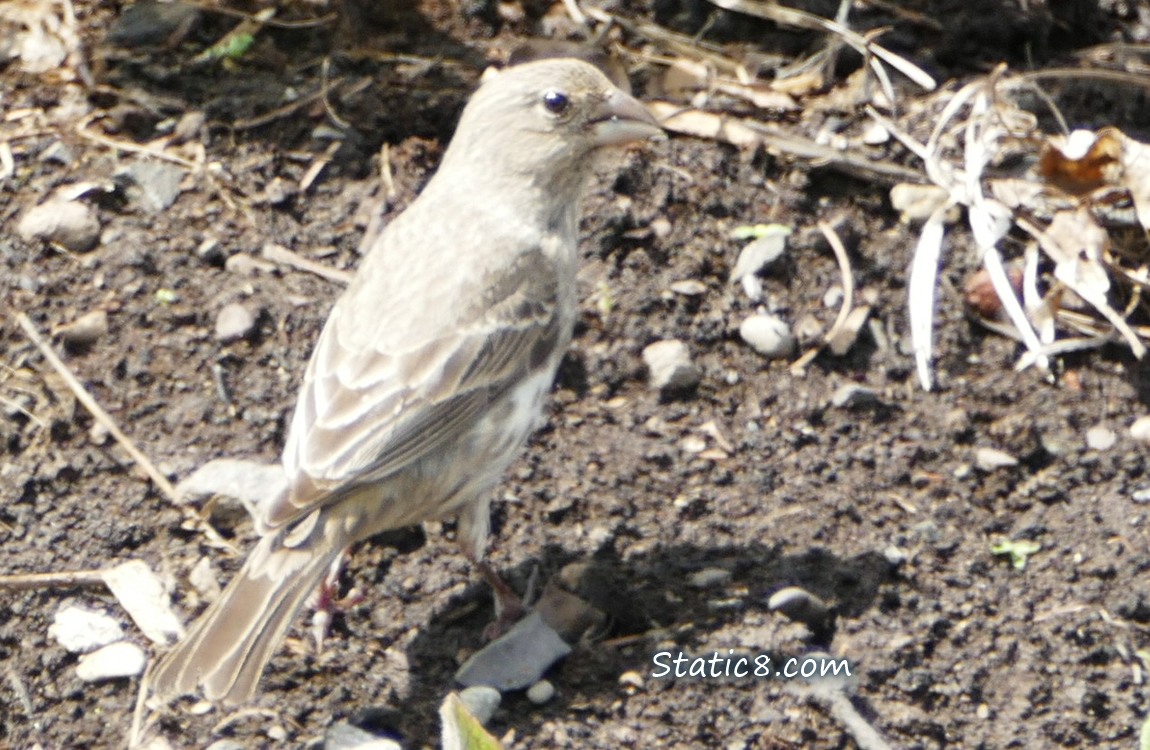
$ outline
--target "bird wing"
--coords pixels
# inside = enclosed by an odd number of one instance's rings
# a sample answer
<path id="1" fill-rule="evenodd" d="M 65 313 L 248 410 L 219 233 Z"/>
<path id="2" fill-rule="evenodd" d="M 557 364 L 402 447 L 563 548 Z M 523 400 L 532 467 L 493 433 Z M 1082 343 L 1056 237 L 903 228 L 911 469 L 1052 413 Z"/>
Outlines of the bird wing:
<path id="1" fill-rule="evenodd" d="M 512 265 L 475 282 L 483 294 L 470 311 L 463 305 L 461 319 L 429 330 L 425 318 L 437 312 L 376 298 L 370 307 L 369 323 L 379 329 L 405 325 L 415 315 L 425 316 L 412 328 L 426 332 L 413 342 L 393 335 L 363 338 L 363 325 L 369 322 L 341 299 L 329 316 L 307 369 L 283 458 L 292 489 L 265 508 L 263 520 L 268 527 L 278 527 L 336 500 L 360 486 L 382 480 L 449 444 L 471 426 L 499 396 L 546 363 L 566 336 L 560 313 L 560 270 L 541 248 L 520 254 Z"/>

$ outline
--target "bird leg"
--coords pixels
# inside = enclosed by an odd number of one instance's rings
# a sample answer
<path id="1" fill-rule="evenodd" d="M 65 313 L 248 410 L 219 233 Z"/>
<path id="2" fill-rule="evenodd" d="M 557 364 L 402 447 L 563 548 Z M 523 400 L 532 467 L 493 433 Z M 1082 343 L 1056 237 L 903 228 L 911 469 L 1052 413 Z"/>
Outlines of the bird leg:
<path id="1" fill-rule="evenodd" d="M 322 653 L 323 645 L 329 631 L 334 613 L 347 611 L 362 602 L 366 596 L 354 586 L 343 598 L 338 597 L 340 574 L 349 557 L 349 551 L 345 548 L 334 560 L 327 574 L 313 595 L 314 611 L 311 624 L 312 636 L 316 646 L 316 655 Z"/>
<path id="2" fill-rule="evenodd" d="M 473 561 L 484 580 L 490 585 L 493 590 L 495 618 L 484 630 L 483 635 L 484 639 L 489 641 L 497 638 L 504 634 L 520 619 L 524 616 L 527 612 L 522 600 L 505 580 L 486 562 L 478 560 Z"/>

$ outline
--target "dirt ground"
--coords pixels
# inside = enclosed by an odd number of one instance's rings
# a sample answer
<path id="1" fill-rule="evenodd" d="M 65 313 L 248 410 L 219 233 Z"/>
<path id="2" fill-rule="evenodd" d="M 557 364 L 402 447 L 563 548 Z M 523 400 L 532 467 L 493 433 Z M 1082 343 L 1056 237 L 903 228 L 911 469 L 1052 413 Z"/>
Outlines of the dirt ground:
<path id="1" fill-rule="evenodd" d="M 541 429 L 498 492 L 490 561 L 521 591 L 537 566 L 544 579 L 572 561 L 593 560 L 613 629 L 549 671 L 557 696 L 541 707 L 510 693 L 488 727 L 511 748 L 852 748 L 860 741 L 799 683 L 776 679 L 655 679 L 656 652 L 770 654 L 777 662 L 819 651 L 850 660 L 852 706 L 894 748 L 1133 748 L 1150 707 L 1150 540 L 1146 449 L 1127 430 L 1150 403 L 1150 370 L 1119 345 L 1063 358 L 1051 383 L 1034 370 L 1014 371 L 1019 346 L 968 321 L 959 291 L 978 264 L 966 233 L 952 234 L 937 315 L 936 390 L 919 388 L 908 341 L 905 280 L 916 237 L 889 205 L 887 185 L 780 155 L 678 136 L 625 153 L 596 181 L 585 210 L 582 315 Z M 272 242 L 332 268 L 353 269 L 371 216 L 393 217 L 425 183 L 486 60 L 500 60 L 523 37 L 565 27 L 546 3 L 350 4 L 324 27 L 263 29 L 249 53 L 229 64 L 191 61 L 237 20 L 208 13 L 176 44 L 112 51 L 101 41 L 124 4 L 74 1 L 78 32 L 92 72 L 91 86 L 0 68 L 0 137 L 16 156 L 15 171 L 0 183 L 0 529 L 5 573 L 86 571 L 141 558 L 168 581 L 179 613 L 190 620 L 203 604 L 186 577 L 205 554 L 222 582 L 240 562 L 209 544 L 75 401 L 14 320 L 23 311 L 45 332 L 102 308 L 109 331 L 89 346 L 58 346 L 68 366 L 151 460 L 174 481 L 222 455 L 276 461 L 304 364 L 339 284 L 297 269 L 261 266 L 261 248 Z M 479 647 L 491 612 L 489 592 L 454 547 L 450 524 L 433 524 L 361 545 L 343 577 L 367 597 L 337 619 L 323 654 L 314 655 L 302 620 L 270 666 L 255 704 L 239 712 L 201 711 L 184 702 L 150 715 L 146 733 L 177 748 L 317 746 L 328 726 L 343 719 L 385 728 L 408 748 L 439 746 L 437 710 L 462 656 Z M 56 610 L 73 601 L 113 614 L 141 646 L 148 643 L 103 587 L 55 586 L 0 593 L 0 747 L 122 748 L 131 726 L 138 679 L 81 683 L 73 656 L 47 634 Z M 1146 5 L 1078 1 L 1032 4 L 909 3 L 922 22 L 856 2 L 857 29 L 893 27 L 884 41 L 954 88 L 1002 60 L 1018 67 L 1073 64 L 1076 49 L 1105 40 L 1146 41 Z M 847 242 L 858 289 L 872 302 L 872 323 L 844 357 L 823 353 L 800 375 L 742 342 L 738 325 L 756 307 L 728 277 L 744 242 L 730 237 L 735 226 L 776 222 L 795 228 L 786 258 L 763 278 L 769 307 L 787 320 L 834 320 L 839 267 L 815 222 L 832 223 Z M 790 56 L 808 52 L 823 40 L 685 0 L 605 7 L 737 49 Z M 16 220 L 61 185 L 96 182 L 84 199 L 102 225 L 95 249 L 76 253 L 16 236 Z M 125 173 L 148 158 L 113 145 L 150 143 L 190 112 L 205 115 L 176 152 L 208 166 L 177 165 L 179 194 L 169 208 L 150 209 Z M 704 374 L 697 390 L 668 396 L 651 389 L 640 352 L 660 338 L 684 340 Z M 831 606 L 831 624 L 812 629 L 768 608 L 768 598 L 782 587 L 801 586 Z M 1129 91 L 1072 112 L 1078 123 L 1110 122 L 1144 138 L 1148 120 Z M 248 337 L 224 344 L 214 333 L 218 311 L 235 301 L 257 315 Z M 772 118 L 777 126 L 813 136 L 827 121 L 798 111 Z M 991 549 L 1005 540 L 1039 544 L 1021 569 Z M 1004 450 L 1019 463 L 990 471 L 975 465 L 979 448 Z M 872 390 L 873 399 L 839 407 L 832 396 L 851 383 Z M 325 74 L 340 95 L 270 112 L 318 89 Z M 1112 446 L 1089 448 L 1085 433 L 1100 424 L 1118 436 Z M 242 548 L 253 536 L 249 522 L 218 524 Z M 284 17 L 319 16 L 323 5 L 286 3 Z M 383 143 L 395 186 L 390 198 L 379 179 Z M 633 81 L 641 97 L 654 68 L 638 65 Z M 692 575 L 712 568 L 729 572 L 700 587 Z M 690 279 L 706 290 L 691 297 L 670 290 Z M 300 182 L 325 154 L 331 161 L 303 188 Z M 844 130 L 866 124 L 857 111 L 842 114 Z M 836 3 L 812 3 L 811 10 L 833 17 Z M 843 56 L 843 79 L 860 61 Z M 913 162 L 893 143 L 890 158 Z"/>

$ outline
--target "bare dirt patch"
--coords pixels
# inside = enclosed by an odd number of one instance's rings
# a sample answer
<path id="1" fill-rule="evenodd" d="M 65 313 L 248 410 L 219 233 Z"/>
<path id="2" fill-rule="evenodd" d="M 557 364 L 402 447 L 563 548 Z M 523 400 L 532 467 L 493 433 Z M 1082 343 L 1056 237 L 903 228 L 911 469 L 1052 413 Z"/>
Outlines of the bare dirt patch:
<path id="1" fill-rule="evenodd" d="M 583 315 L 540 431 L 499 492 L 491 560 L 521 591 L 536 565 L 545 577 L 577 559 L 597 562 L 599 598 L 616 618 L 606 641 L 584 645 L 549 674 L 558 696 L 541 708 L 511 694 L 490 725 L 512 747 L 853 747 L 840 721 L 783 680 L 662 680 L 651 677 L 657 651 L 769 653 L 777 662 L 821 650 L 851 660 L 854 707 L 896 747 L 1132 747 L 1150 706 L 1145 677 L 1150 628 L 1149 552 L 1146 449 L 1127 429 L 1148 407 L 1150 372 L 1120 345 L 1065 358 L 1050 384 L 1033 371 L 1013 372 L 1019 347 L 968 322 L 959 292 L 977 260 L 955 235 L 940 297 L 935 392 L 919 389 L 907 343 L 905 278 L 914 242 L 880 184 L 779 155 L 680 137 L 624 156 L 620 176 L 598 180 L 585 212 Z M 186 575 L 205 554 L 222 579 L 238 564 L 195 532 L 72 398 L 13 320 L 22 310 L 45 331 L 104 309 L 109 329 L 93 343 L 63 348 L 68 365 L 162 471 L 177 479 L 219 455 L 276 460 L 308 352 L 339 286 L 309 273 L 258 263 L 262 247 L 273 242 L 334 268 L 353 269 L 366 225 L 401 210 L 427 178 L 483 63 L 543 26 L 542 8 L 473 3 L 463 11 L 433 4 L 380 18 L 369 13 L 317 28 L 267 30 L 247 55 L 228 65 L 188 62 L 236 21 L 208 13 L 178 46 L 111 56 L 98 43 L 121 7 L 77 2 L 77 28 L 94 73 L 91 88 L 9 64 L 0 71 L 0 137 L 16 156 L 15 171 L 0 182 L 0 409 L 0 530 L 6 573 L 87 570 L 138 557 L 166 576 L 187 618 L 201 606 Z M 449 525 L 380 538 L 356 551 L 345 579 L 368 593 L 364 602 L 338 618 L 323 655 L 312 654 L 303 621 L 270 666 L 255 710 L 236 717 L 170 707 L 149 728 L 176 747 L 204 747 L 223 737 L 251 747 L 312 742 L 335 720 L 369 718 L 397 732 L 406 747 L 437 746 L 437 710 L 461 657 L 478 646 L 490 612 L 488 593 L 457 553 Z M 0 744 L 21 748 L 122 747 L 131 723 L 137 680 L 82 684 L 70 655 L 46 634 L 56 610 L 74 600 L 130 621 L 102 588 L 49 588 L 0 594 Z M 957 81 L 996 61 L 1066 63 L 1078 46 L 1106 38 L 1144 39 L 1146 29 L 1121 8 L 1078 2 L 978 14 L 967 4 L 921 4 L 922 21 L 870 11 L 862 28 L 894 23 L 890 46 Z M 786 258 L 764 276 L 766 302 L 786 320 L 835 318 L 826 293 L 841 282 L 837 262 L 815 224 L 821 219 L 846 238 L 857 284 L 872 306 L 871 324 L 846 356 L 820 355 L 801 376 L 757 354 L 738 337 L 739 323 L 757 307 L 728 278 L 742 245 L 732 228 L 775 221 L 795 228 Z M 96 249 L 76 253 L 16 236 L 16 220 L 61 185 L 94 182 L 84 201 L 101 223 Z M 169 133 L 190 111 L 205 116 L 184 141 L 175 202 L 154 210 L 126 170 L 152 160 L 80 134 L 79 128 L 138 145 Z M 668 2 L 630 12 L 692 34 L 712 20 L 711 39 L 734 46 L 774 28 L 700 4 Z M 640 352 L 664 337 L 685 341 L 705 374 L 696 391 L 667 397 L 650 389 Z M 794 584 L 830 605 L 834 624 L 815 631 L 767 608 L 771 594 Z M 256 321 L 245 338 L 224 344 L 214 335 L 218 311 L 239 301 Z M 322 58 L 338 50 L 327 73 L 335 98 L 314 97 L 285 115 L 263 117 L 322 88 Z M 1020 570 L 992 546 L 1021 539 L 1040 545 Z M 791 112 L 775 124 L 813 137 L 827 121 Z M 979 469 L 977 450 L 994 447 L 1019 459 L 1012 467 Z M 870 389 L 870 399 L 836 406 L 835 392 L 852 383 Z M 1101 424 L 1117 436 L 1111 447 L 1089 448 L 1085 432 Z M 380 144 L 388 143 L 394 195 L 379 185 Z M 708 588 L 690 585 L 691 574 L 718 567 L 731 574 Z M 243 521 L 222 527 L 242 547 L 252 532 Z M 1123 106 L 1114 105 L 1110 123 L 1136 128 Z M 695 296 L 671 291 L 684 279 L 704 285 Z M 333 140 L 332 112 L 349 125 Z M 329 164 L 301 188 L 318 158 Z M 814 43 L 788 32 L 793 49 Z"/>

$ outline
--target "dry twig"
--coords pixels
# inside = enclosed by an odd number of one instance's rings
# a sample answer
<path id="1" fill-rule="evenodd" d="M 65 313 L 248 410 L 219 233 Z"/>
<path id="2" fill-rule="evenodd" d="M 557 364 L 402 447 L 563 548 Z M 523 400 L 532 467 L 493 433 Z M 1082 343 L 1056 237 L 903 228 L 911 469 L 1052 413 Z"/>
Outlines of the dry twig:
<path id="1" fill-rule="evenodd" d="M 59 356 L 25 313 L 18 313 L 15 319 L 27 336 L 36 346 L 47 361 L 65 382 L 74 395 L 93 417 L 121 446 L 144 471 L 153 483 L 172 504 L 184 511 L 185 515 L 200 529 L 211 542 L 226 549 L 234 551 L 234 547 L 221 537 L 217 531 L 188 505 L 181 503 L 175 488 L 167 478 L 118 426 L 108 413 L 104 410 Z"/>
<path id="2" fill-rule="evenodd" d="M 82 586 L 104 586 L 103 570 L 83 570 L 79 571 L 51 572 L 47 573 L 24 573 L 5 575 L 0 576 L 0 589 L 11 590 L 29 590 L 58 588 Z"/>

